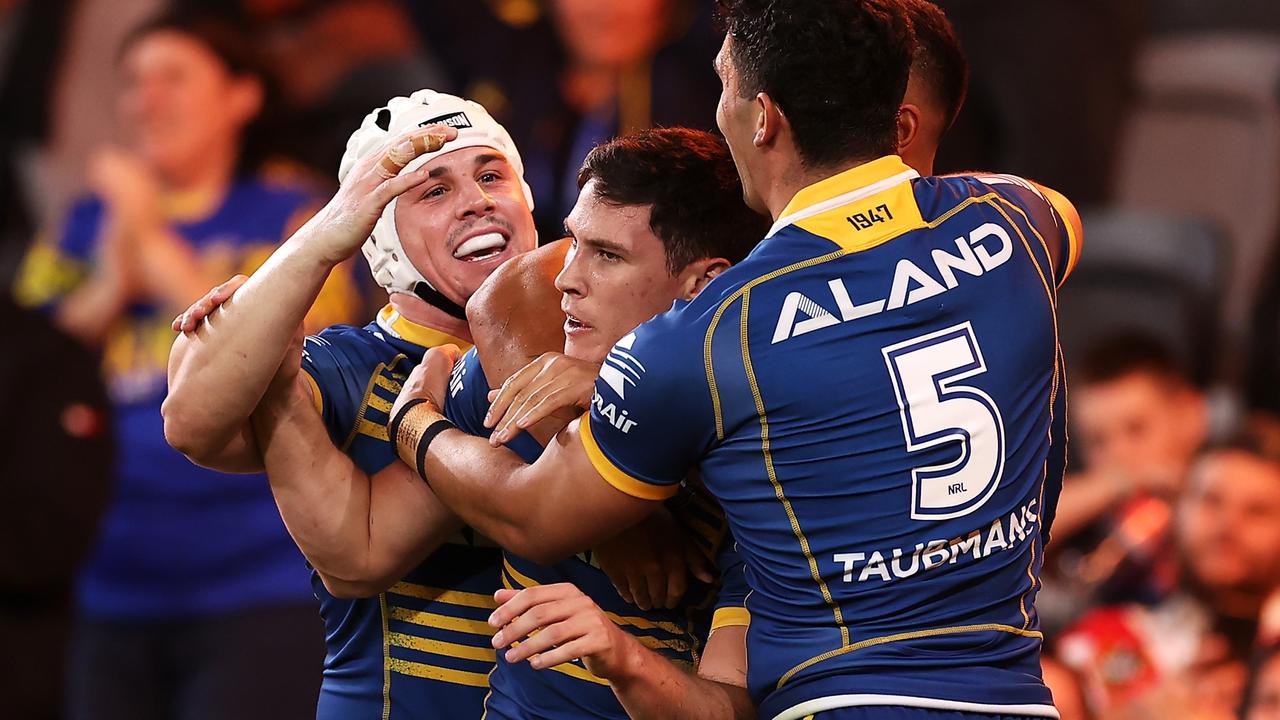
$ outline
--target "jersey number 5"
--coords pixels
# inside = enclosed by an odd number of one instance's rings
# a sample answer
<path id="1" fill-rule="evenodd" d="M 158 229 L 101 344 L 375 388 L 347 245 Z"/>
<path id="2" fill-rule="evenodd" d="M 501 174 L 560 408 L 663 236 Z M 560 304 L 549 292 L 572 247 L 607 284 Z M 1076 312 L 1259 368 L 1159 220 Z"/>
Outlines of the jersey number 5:
<path id="1" fill-rule="evenodd" d="M 913 468 L 911 518 L 922 520 L 939 520 L 963 516 L 978 510 L 992 495 L 1001 481 L 1005 454 L 1005 433 L 1000 411 L 991 397 L 978 388 L 960 382 L 985 373 L 987 369 L 972 326 L 967 322 L 882 349 L 900 409 L 901 422 L 908 452 L 916 452 L 946 444 L 958 444 L 958 457 L 948 462 Z"/>

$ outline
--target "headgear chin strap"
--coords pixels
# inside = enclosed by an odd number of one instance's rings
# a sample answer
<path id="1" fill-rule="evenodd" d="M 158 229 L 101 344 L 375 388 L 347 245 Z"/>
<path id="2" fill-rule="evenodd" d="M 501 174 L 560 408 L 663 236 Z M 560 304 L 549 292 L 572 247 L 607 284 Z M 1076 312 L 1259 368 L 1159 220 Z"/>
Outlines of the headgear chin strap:
<path id="1" fill-rule="evenodd" d="M 457 304 L 432 286 L 427 281 L 422 280 L 415 285 L 413 293 L 429 304 L 460 320 L 467 321 L 465 308 Z"/>
<path id="2" fill-rule="evenodd" d="M 480 104 L 455 96 L 422 89 L 406 97 L 396 97 L 366 116 L 360 126 L 351 136 L 340 164 L 338 179 L 341 185 L 358 160 L 381 150 L 389 140 L 417 127 L 432 124 L 443 124 L 457 129 L 458 136 L 437 151 L 418 156 L 402 170 L 402 174 L 411 172 L 443 154 L 468 147 L 489 147 L 501 153 L 519 176 L 524 194 L 530 210 L 534 206 L 531 190 L 524 180 L 522 160 L 509 134 Z M 376 281 L 389 292 L 411 293 L 455 317 L 465 320 L 465 310 L 434 287 L 408 258 L 395 225 L 395 211 L 397 200 L 393 199 L 386 207 L 362 248 Z"/>

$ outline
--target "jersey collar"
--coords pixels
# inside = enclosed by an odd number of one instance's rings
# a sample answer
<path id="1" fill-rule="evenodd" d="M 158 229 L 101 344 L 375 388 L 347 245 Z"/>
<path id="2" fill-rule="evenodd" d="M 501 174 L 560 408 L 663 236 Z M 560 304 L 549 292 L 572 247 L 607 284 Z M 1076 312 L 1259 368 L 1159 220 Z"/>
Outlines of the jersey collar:
<path id="1" fill-rule="evenodd" d="M 392 305 L 388 304 L 378 313 L 376 323 L 385 332 L 395 338 L 426 349 L 446 344 L 454 344 L 465 352 L 472 347 L 472 343 L 441 331 L 412 322 L 396 311 Z"/>
<path id="2" fill-rule="evenodd" d="M 796 222 L 876 194 L 920 176 L 917 172 L 905 164 L 898 155 L 889 155 L 846 170 L 812 184 L 802 189 L 791 199 L 767 234 L 771 237 L 783 228 Z"/>

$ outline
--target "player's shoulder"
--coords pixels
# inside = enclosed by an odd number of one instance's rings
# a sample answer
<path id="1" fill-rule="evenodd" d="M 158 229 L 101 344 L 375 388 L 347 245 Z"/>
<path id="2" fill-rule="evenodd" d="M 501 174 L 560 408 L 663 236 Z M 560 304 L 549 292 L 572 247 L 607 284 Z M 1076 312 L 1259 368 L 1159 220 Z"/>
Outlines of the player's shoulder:
<path id="1" fill-rule="evenodd" d="M 975 172 L 962 174 L 921 178 L 915 181 L 913 189 L 926 221 L 933 221 L 969 203 L 1013 205 L 1022 211 L 1038 214 L 1048 209 L 1059 215 L 1066 214 L 1071 202 L 1059 193 L 1021 176 L 1004 173 Z"/>
<path id="2" fill-rule="evenodd" d="M 331 326 L 315 335 L 308 336 L 304 343 L 304 360 L 320 365 L 341 365 L 353 370 L 364 369 L 372 370 L 375 366 L 393 363 L 400 354 L 399 350 L 388 341 L 375 323 L 360 327 L 342 324 Z"/>

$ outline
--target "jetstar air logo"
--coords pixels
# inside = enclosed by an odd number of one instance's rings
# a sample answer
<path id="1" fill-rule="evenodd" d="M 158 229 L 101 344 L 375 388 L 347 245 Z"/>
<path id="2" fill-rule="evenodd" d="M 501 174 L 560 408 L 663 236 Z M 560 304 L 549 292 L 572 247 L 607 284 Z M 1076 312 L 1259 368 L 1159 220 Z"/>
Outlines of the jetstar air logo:
<path id="1" fill-rule="evenodd" d="M 630 352 L 636 340 L 636 334 L 633 332 L 622 338 L 611 350 L 605 360 L 600 372 L 600 378 L 606 382 L 614 391 L 620 399 L 625 399 L 627 385 L 635 386 L 645 371 L 644 367 Z"/>
<path id="2" fill-rule="evenodd" d="M 636 386 L 646 369 L 630 352 L 634 345 L 636 338 L 635 333 L 630 333 L 619 341 L 609 353 L 600 370 L 599 378 L 610 388 L 620 401 L 625 399 L 627 385 Z M 593 395 L 592 402 L 595 410 L 601 418 L 623 433 L 627 433 L 638 423 L 628 417 L 628 411 L 620 408 L 613 402 L 607 402 L 597 391 Z"/>

